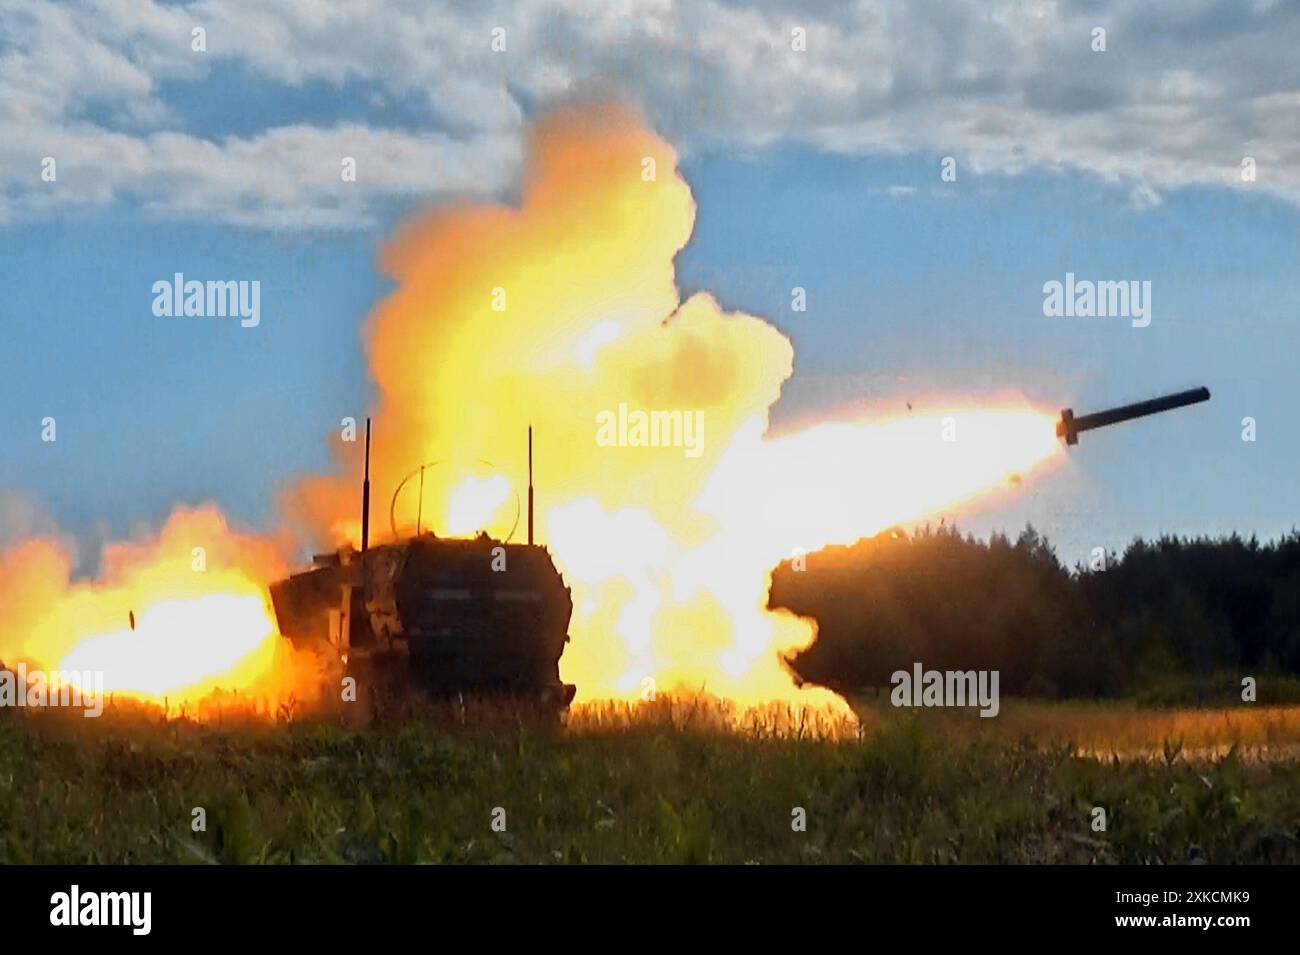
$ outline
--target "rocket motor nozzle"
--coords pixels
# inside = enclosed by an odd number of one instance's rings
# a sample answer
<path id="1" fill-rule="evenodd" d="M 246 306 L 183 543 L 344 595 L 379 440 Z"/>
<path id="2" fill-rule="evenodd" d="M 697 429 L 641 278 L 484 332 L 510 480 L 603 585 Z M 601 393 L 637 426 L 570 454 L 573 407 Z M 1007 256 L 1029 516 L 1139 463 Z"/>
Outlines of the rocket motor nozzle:
<path id="1" fill-rule="evenodd" d="M 1078 434 L 1074 424 L 1074 416 L 1072 408 L 1062 409 L 1060 421 L 1056 424 L 1056 435 L 1065 439 L 1067 445 L 1076 445 L 1078 442 Z"/>

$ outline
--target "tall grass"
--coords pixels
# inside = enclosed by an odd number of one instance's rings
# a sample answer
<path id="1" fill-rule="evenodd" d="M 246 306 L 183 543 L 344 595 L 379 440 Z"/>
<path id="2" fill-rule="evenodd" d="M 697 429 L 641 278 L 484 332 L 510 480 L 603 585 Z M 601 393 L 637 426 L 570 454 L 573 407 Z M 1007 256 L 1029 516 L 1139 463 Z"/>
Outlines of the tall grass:
<path id="1" fill-rule="evenodd" d="M 1154 760 L 1080 756 L 1073 717 L 1004 705 L 1004 720 L 962 720 L 932 712 L 869 714 L 860 732 L 815 726 L 794 711 L 753 718 L 707 700 L 664 700 L 650 708 L 611 704 L 578 708 L 564 724 L 515 707 L 476 703 L 411 708 L 359 722 L 344 714 L 274 720 L 228 714 L 219 722 L 167 719 L 148 709 L 114 705 L 99 720 L 52 712 L 0 711 L 0 860 L 11 862 L 729 862 L 1065 862 L 1300 861 L 1300 763 L 1293 756 L 1250 762 L 1239 752 L 1195 760 L 1173 747 Z M 1089 823 L 1094 806 L 1107 809 L 1107 831 L 1095 833 Z M 204 809 L 206 827 L 195 832 L 195 808 Z M 1051 744 L 1058 728 L 1069 741 Z"/>

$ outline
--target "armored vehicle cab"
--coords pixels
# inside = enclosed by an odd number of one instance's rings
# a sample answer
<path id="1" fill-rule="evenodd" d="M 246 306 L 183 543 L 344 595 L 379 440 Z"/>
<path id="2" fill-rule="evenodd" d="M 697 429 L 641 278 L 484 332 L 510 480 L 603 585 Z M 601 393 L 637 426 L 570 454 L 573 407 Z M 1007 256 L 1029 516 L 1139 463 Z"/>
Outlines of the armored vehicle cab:
<path id="1" fill-rule="evenodd" d="M 557 664 L 565 646 L 572 609 L 571 595 L 544 547 L 499 542 L 485 535 L 472 539 L 443 539 L 429 533 L 369 549 L 365 554 L 348 549 L 318 558 L 316 567 L 271 585 L 271 595 L 281 632 L 299 647 L 329 657 L 336 654 L 348 673 L 395 688 L 405 683 L 431 695 L 505 695 L 567 705 L 576 688 L 561 683 Z"/>

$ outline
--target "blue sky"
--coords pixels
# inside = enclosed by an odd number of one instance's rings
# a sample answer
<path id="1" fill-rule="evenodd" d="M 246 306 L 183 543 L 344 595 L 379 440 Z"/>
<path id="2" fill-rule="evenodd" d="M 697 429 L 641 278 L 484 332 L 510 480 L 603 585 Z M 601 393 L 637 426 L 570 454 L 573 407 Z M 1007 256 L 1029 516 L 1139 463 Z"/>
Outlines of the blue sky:
<path id="1" fill-rule="evenodd" d="M 403 217 L 452 193 L 509 197 L 516 185 L 520 132 L 545 99 L 580 94 L 605 74 L 678 144 L 699 208 L 695 236 L 677 261 L 682 292 L 707 289 L 727 307 L 764 316 L 793 339 L 797 361 L 776 421 L 791 423 L 851 402 L 870 409 L 930 395 L 1023 392 L 1038 403 L 1085 410 L 1205 383 L 1215 395 L 1210 405 L 1086 437 L 1063 468 L 1007 502 L 961 521 L 979 533 L 1034 523 L 1071 559 L 1154 532 L 1282 534 L 1300 515 L 1300 431 L 1295 424 L 1300 325 L 1297 75 L 1273 47 L 1297 39 L 1296 19 L 1265 3 L 1239 18 L 1213 56 L 1194 41 L 1224 23 L 1223 5 L 1068 5 L 1045 48 L 1008 67 L 992 41 L 1031 42 L 978 18 L 964 39 L 928 20 L 866 39 L 889 53 L 892 84 L 864 76 L 855 98 L 815 89 L 822 72 L 853 77 L 863 61 L 830 6 L 820 22 L 792 3 L 754 11 L 715 3 L 679 42 L 654 45 L 651 55 L 685 66 L 684 90 L 644 64 L 651 12 L 611 44 L 598 24 L 569 16 L 549 33 L 543 13 L 526 20 L 535 45 L 494 74 L 466 42 L 423 60 L 390 31 L 288 23 L 257 31 L 255 5 L 146 5 L 110 30 L 85 7 L 34 6 L 0 32 L 1 137 L 0 300 L 0 494 L 17 495 L 87 542 L 158 524 L 175 504 L 215 500 L 238 522 L 269 526 L 281 483 L 330 464 L 324 437 L 343 415 L 364 415 L 372 393 L 360 345 L 360 324 L 388 287 L 374 263 L 381 240 Z M 151 284 L 178 271 L 200 278 L 254 277 L 262 282 L 262 325 L 164 319 L 151 314 Z M 1118 43 L 1105 73 L 1079 77 L 1073 102 L 1098 99 L 1107 109 L 1073 110 L 1067 69 L 1051 103 L 1023 92 L 1050 67 L 1052 45 L 1087 48 L 1087 24 L 1098 18 L 1121 28 L 1163 14 L 1184 31 L 1168 28 L 1137 57 Z M 1081 278 L 1150 280 L 1153 321 L 1139 330 L 1123 319 L 1045 318 L 1042 285 L 1071 271 Z M 689 48 L 703 28 L 747 51 L 754 42 L 741 26 L 779 38 L 800 17 L 809 21 L 821 72 L 798 65 L 778 89 Z M 376 175 L 354 195 L 334 190 L 338 138 Z M 449 12 L 421 22 L 435 33 L 485 37 L 500 8 L 471 23 Z M 956 93 L 942 53 L 955 44 L 983 82 Z M 540 38 L 572 34 L 588 45 L 579 63 L 565 63 Z M 191 22 L 210 23 L 214 54 L 197 62 L 187 47 Z M 39 157 L 60 153 L 59 189 L 40 192 Z M 1236 171 L 1245 149 L 1261 156 L 1261 183 L 1242 184 Z M 61 72 L 67 42 L 86 42 L 85 70 Z M 940 182 L 940 159 L 958 156 L 958 182 Z M 1261 62 L 1272 71 L 1244 79 L 1236 94 L 1224 84 Z M 790 311 L 790 288 L 807 288 L 808 311 Z M 58 442 L 39 441 L 44 416 L 58 419 Z M 1241 441 L 1243 417 L 1258 419 L 1258 441 Z M 10 92 L 16 69 L 49 65 Z M 1024 116 L 1002 129 L 1018 88 Z M 222 25 L 250 21 L 238 44 Z M 1115 97 L 1098 96 L 1096 83 L 1117 83 Z M 817 121 L 799 128 L 798 109 Z"/>

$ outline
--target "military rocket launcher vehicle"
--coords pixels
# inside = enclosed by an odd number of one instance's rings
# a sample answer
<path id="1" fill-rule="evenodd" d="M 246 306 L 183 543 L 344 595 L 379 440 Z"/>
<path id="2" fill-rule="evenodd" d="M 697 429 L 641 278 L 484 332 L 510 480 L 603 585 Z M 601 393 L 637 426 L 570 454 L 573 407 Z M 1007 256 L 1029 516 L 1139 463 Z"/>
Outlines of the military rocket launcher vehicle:
<path id="1" fill-rule="evenodd" d="M 318 556 L 313 567 L 270 585 L 272 601 L 281 633 L 297 647 L 311 651 L 356 678 L 359 686 L 372 693 L 395 694 L 413 690 L 435 698 L 463 696 L 506 697 L 562 709 L 570 703 L 577 688 L 560 680 L 558 663 L 568 639 L 572 597 L 546 548 L 533 543 L 531 428 L 529 438 L 528 544 L 510 543 L 481 533 L 472 538 L 446 538 L 427 532 L 369 547 L 369 469 L 370 427 L 367 421 L 366 455 L 361 547 Z"/>

